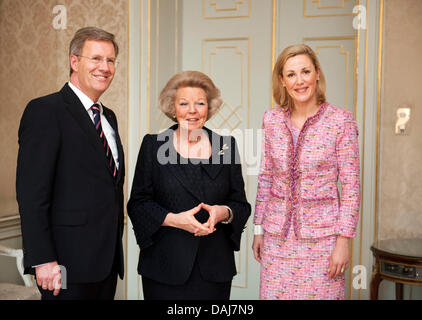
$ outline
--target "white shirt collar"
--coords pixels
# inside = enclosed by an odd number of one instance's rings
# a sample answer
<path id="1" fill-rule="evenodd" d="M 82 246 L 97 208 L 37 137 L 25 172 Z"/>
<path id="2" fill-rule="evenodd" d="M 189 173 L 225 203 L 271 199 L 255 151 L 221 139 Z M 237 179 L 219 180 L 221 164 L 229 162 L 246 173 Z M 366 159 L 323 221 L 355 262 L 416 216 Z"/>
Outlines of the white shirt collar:
<path id="1" fill-rule="evenodd" d="M 68 84 L 69 86 L 74 92 L 78 97 L 83 105 L 87 111 L 91 108 L 94 103 L 91 99 L 78 88 L 73 84 L 69 81 Z M 102 113 L 102 105 L 100 101 L 95 102 L 97 103 L 101 106 L 100 107 Z"/>

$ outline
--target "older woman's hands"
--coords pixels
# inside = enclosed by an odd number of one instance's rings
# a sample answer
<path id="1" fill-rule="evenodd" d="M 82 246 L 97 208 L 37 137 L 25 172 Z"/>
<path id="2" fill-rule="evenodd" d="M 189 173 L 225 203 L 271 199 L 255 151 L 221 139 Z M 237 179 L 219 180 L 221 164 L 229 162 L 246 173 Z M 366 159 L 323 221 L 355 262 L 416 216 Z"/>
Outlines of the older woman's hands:
<path id="1" fill-rule="evenodd" d="M 187 211 L 181 212 L 177 214 L 169 213 L 166 217 L 163 223 L 163 226 L 169 226 L 185 230 L 192 233 L 196 236 L 204 236 L 208 235 L 212 233 L 216 230 L 215 225 L 221 221 L 227 218 L 229 214 L 228 210 L 225 206 L 215 205 L 212 206 L 202 203 L 197 206 Z M 209 217 L 208 221 L 202 224 L 195 219 L 194 215 L 202 209 L 205 209 L 209 213 Z"/>
<path id="2" fill-rule="evenodd" d="M 337 239 L 336 245 L 330 257 L 329 264 L 329 278 L 332 279 L 338 276 L 345 271 L 348 267 L 350 256 L 349 242 L 349 238 L 341 236 L 340 235 Z"/>
<path id="3" fill-rule="evenodd" d="M 211 206 L 206 204 L 202 204 L 202 208 L 208 211 L 209 215 L 208 221 L 203 225 L 207 226 L 210 232 L 211 233 L 215 231 L 215 225 L 221 221 L 227 219 L 229 214 L 227 207 L 219 205 L 215 205 Z"/>
<path id="4" fill-rule="evenodd" d="M 170 226 L 176 228 L 182 229 L 189 232 L 194 234 L 196 236 L 202 236 L 207 235 L 213 232 L 208 226 L 208 224 L 202 224 L 195 219 L 194 215 L 199 212 L 202 208 L 202 203 L 197 206 L 187 211 L 181 212 L 177 214 L 172 213 L 168 213 L 163 223 L 163 226 Z"/>

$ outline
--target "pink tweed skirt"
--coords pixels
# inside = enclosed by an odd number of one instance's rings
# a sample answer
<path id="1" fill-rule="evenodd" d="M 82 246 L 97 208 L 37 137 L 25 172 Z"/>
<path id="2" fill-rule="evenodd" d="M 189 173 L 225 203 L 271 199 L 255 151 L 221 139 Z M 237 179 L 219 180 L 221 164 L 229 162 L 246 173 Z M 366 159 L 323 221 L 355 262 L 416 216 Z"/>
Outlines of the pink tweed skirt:
<path id="1" fill-rule="evenodd" d="M 260 299 L 269 300 L 342 300 L 345 296 L 345 279 L 344 273 L 333 279 L 329 279 L 329 259 L 336 243 L 336 235 L 330 236 L 319 239 L 299 239 L 295 238 L 293 228 L 291 227 L 286 239 L 275 234 L 265 233 L 262 256 L 260 282 Z"/>

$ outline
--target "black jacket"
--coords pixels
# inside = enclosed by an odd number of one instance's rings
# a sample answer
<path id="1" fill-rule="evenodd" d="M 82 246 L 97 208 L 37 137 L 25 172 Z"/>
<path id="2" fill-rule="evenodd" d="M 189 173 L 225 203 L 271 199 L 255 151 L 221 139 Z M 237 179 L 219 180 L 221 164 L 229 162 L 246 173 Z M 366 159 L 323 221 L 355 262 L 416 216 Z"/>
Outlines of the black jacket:
<path id="1" fill-rule="evenodd" d="M 20 214 L 23 242 L 25 272 L 33 272 L 30 267 L 56 260 L 66 268 L 68 283 L 98 282 L 105 279 L 110 273 L 117 249 L 119 275 L 123 278 L 123 252 L 122 248 L 123 220 L 123 187 L 125 170 L 123 149 L 118 134 L 116 117 L 110 109 L 104 107 L 104 115 L 115 131 L 118 150 L 119 165 L 118 178 L 114 179 L 110 168 L 106 161 L 105 150 L 91 119 L 77 96 L 67 84 L 59 92 L 33 100 L 27 106 L 22 117 L 19 132 L 19 146 L 16 188 Z"/>
<path id="2" fill-rule="evenodd" d="M 138 274 L 162 283 L 178 285 L 187 281 L 197 257 L 201 274 L 205 280 L 220 282 L 230 281 L 236 273 L 234 254 L 240 247 L 241 235 L 252 209 L 246 199 L 239 155 L 234 137 L 221 136 L 205 128 L 212 145 L 212 156 L 209 164 L 196 164 L 202 167 L 201 189 L 193 178 L 188 175 L 180 163 L 180 157 L 173 147 L 173 132 L 177 128 L 177 124 L 159 135 L 146 135 L 143 140 L 139 154 L 129 202 L 127 208 L 140 249 Z M 191 209 L 202 202 L 211 205 L 228 205 L 234 213 L 234 220 L 226 225 L 220 223 L 216 225 L 216 231 L 208 236 L 199 237 L 180 229 L 161 226 L 168 212 L 177 213 Z M 208 219 L 208 214 L 204 209 L 194 216 L 202 223 Z M 170 163 L 164 163 L 166 159 L 170 159 Z"/>

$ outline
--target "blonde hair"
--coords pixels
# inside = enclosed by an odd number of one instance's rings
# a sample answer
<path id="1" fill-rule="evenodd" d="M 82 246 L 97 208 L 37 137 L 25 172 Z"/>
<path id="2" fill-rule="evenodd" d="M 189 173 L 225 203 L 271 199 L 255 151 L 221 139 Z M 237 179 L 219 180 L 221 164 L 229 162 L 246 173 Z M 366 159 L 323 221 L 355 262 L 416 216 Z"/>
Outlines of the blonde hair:
<path id="1" fill-rule="evenodd" d="M 209 77 L 203 73 L 198 71 L 185 71 L 176 74 L 170 79 L 162 90 L 159 96 L 158 105 L 159 109 L 168 117 L 172 120 L 176 122 L 175 115 L 175 102 L 177 90 L 183 87 L 194 87 L 203 89 L 206 94 L 208 106 L 208 111 L 207 120 L 211 118 L 218 110 L 221 106 L 223 102 L 220 96 L 220 91 Z"/>
<path id="2" fill-rule="evenodd" d="M 319 80 L 317 80 L 316 91 L 317 103 L 320 104 L 324 103 L 326 100 L 325 94 L 326 88 L 326 81 L 319 62 L 317 57 L 314 51 L 308 46 L 303 44 L 293 45 L 285 48 L 279 56 L 276 62 L 273 70 L 272 79 L 272 85 L 273 97 L 276 102 L 281 106 L 290 110 L 292 110 L 293 105 L 293 101 L 288 93 L 286 88 L 282 84 L 280 77 L 283 77 L 283 70 L 284 66 L 288 59 L 298 55 L 307 55 L 311 60 L 317 72 L 319 69 Z"/>

